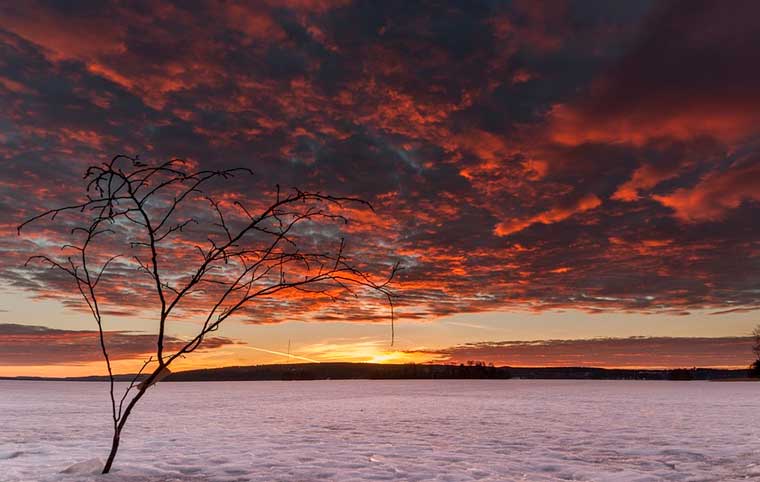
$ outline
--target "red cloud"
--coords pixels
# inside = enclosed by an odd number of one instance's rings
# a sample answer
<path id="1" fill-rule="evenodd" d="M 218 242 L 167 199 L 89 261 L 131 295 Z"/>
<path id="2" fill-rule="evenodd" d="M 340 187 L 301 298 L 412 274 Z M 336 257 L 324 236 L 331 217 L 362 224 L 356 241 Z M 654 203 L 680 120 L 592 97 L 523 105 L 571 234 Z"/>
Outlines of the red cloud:
<path id="1" fill-rule="evenodd" d="M 664 205 L 673 209 L 677 217 L 688 222 L 714 221 L 721 219 L 728 210 L 738 208 L 744 201 L 760 201 L 760 164 L 751 164 L 746 166 L 730 168 L 722 172 L 712 172 L 705 176 L 694 186 L 690 188 L 680 188 L 668 195 L 656 195 L 652 197 Z"/>

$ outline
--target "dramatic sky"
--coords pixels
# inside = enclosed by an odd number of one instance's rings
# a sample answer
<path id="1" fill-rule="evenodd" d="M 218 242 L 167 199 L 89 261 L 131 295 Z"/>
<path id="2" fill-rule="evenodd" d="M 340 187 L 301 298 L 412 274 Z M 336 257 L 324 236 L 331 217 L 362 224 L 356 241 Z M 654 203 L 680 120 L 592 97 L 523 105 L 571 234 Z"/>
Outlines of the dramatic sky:
<path id="1" fill-rule="evenodd" d="M 58 253 L 61 233 L 45 222 L 17 236 L 16 225 L 38 211 L 82 199 L 84 169 L 123 152 L 153 163 L 176 157 L 202 168 L 249 166 L 256 176 L 224 186 L 225 199 L 255 202 L 270 196 L 276 184 L 364 198 L 373 204 L 375 213 L 357 209 L 342 231 L 347 248 L 377 270 L 398 260 L 404 268 L 394 285 L 397 301 L 396 343 L 391 347 L 389 323 L 381 300 L 365 298 L 334 303 L 316 296 L 268 300 L 229 322 L 184 367 L 282 362 L 289 343 L 295 359 L 373 361 L 484 361 L 515 365 L 678 366 L 745 366 L 752 360 L 747 336 L 760 317 L 760 2 L 577 1 L 449 2 L 296 0 L 249 2 L 197 1 L 166 2 L 5 2 L 0 14 L 0 375 L 102 373 L 94 322 L 60 273 L 22 264 L 32 253 Z M 106 312 L 107 339 L 114 347 L 117 370 L 129 370 L 153 348 L 156 320 L 153 300 L 121 291 Z M 170 319 L 170 346 L 176 346 L 197 328 L 194 319 Z M 333 225 L 313 227 L 320 240 L 337 237 Z"/>

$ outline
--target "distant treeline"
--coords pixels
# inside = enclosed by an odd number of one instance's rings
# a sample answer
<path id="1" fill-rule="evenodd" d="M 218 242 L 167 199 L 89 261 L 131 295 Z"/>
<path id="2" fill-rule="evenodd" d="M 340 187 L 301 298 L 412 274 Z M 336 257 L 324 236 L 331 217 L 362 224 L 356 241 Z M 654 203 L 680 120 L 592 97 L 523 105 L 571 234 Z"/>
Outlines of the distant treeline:
<path id="1" fill-rule="evenodd" d="M 400 379 L 575 379 L 600 380 L 722 380 L 741 379 L 749 376 L 748 370 L 731 370 L 706 368 L 655 370 L 590 368 L 584 367 L 496 367 L 480 362 L 469 362 L 465 364 L 383 364 L 361 363 L 305 363 L 228 367 L 185 371 L 172 373 L 163 381 L 266 381 L 348 379 L 375 379 L 379 380 Z M 64 380 L 93 381 L 107 380 L 107 377 L 92 376 L 88 377 L 71 377 Z M 119 381 L 132 380 L 132 375 L 116 375 Z M 17 377 L 17 379 L 50 379 L 31 377 Z"/>
<path id="2" fill-rule="evenodd" d="M 234 381 L 257 380 L 313 380 L 336 379 L 508 379 L 512 378 L 529 379 L 628 379 L 651 380 L 689 380 L 736 379 L 748 377 L 748 370 L 727 370 L 702 368 L 665 370 L 641 370 L 568 367 L 555 368 L 551 367 L 526 368 L 522 367 L 494 367 L 481 362 L 474 363 L 454 365 L 414 364 L 330 363 L 314 363 L 267 365 L 196 370 L 172 373 L 166 380 L 171 381 Z"/>

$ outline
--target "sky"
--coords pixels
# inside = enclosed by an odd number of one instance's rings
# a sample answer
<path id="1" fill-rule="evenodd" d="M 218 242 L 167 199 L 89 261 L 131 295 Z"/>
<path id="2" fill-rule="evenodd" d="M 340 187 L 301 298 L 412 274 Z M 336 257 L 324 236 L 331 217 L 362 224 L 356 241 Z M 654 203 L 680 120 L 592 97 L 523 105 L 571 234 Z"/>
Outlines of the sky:
<path id="1" fill-rule="evenodd" d="M 58 254 L 71 225 L 48 219 L 17 234 L 16 227 L 31 215 L 83 199 L 86 166 L 109 161 L 116 154 L 138 155 L 146 164 L 179 158 L 197 169 L 250 168 L 255 174 L 213 187 L 230 208 L 234 200 L 258 206 L 272 198 L 276 185 L 364 199 L 375 209 L 343 209 L 350 223 L 309 226 L 302 239 L 329 244 L 344 236 L 347 252 L 379 280 L 396 261 L 403 269 L 395 279 L 395 336 L 392 341 L 388 306 L 368 293 L 338 301 L 298 293 L 263 300 L 229 321 L 197 352 L 178 362 L 180 368 L 302 361 L 451 362 L 478 360 L 513 366 L 744 367 L 752 361 L 750 333 L 760 320 L 760 64 L 760 4 L 753 1 L 720 2 L 574 1 L 363 2 L 320 0 L 208 2 L 10 2 L 0 9 L 0 376 L 102 374 L 95 324 L 72 283 L 53 270 L 23 263 L 33 254 Z M 134 371 L 154 349 L 157 326 L 156 299 L 146 291 L 146 278 L 134 269 L 104 296 L 109 303 L 104 323 L 117 371 Z M 168 346 L 175 347 L 198 331 L 197 317 L 189 310 L 168 321 Z M 184 263 L 167 261 L 166 267 L 178 277 Z"/>

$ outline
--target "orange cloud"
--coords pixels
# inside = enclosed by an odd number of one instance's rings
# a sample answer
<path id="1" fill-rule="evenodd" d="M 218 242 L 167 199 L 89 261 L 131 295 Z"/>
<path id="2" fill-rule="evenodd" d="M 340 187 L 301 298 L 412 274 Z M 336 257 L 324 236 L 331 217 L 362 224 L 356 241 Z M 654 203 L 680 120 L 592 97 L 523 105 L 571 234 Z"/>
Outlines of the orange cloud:
<path id="1" fill-rule="evenodd" d="M 639 199 L 639 191 L 653 188 L 663 181 L 674 177 L 678 171 L 678 166 L 667 166 L 663 167 L 650 164 L 644 164 L 634 171 L 631 179 L 619 186 L 615 193 L 611 197 L 612 199 L 631 202 Z"/>
<path id="2" fill-rule="evenodd" d="M 689 140 L 704 136 L 711 136 L 732 143 L 756 132 L 760 117 L 760 113 L 748 108 L 743 102 L 722 104 L 718 100 L 696 99 L 684 100 L 684 105 L 675 105 L 671 107 L 672 111 L 663 114 L 661 105 L 644 102 L 639 106 L 621 108 L 621 112 L 609 112 L 601 113 L 585 106 L 556 105 L 551 112 L 549 126 L 551 139 L 560 144 L 577 145 L 588 143 L 626 143 L 641 147 L 650 141 L 666 137 L 681 140 Z"/>
<path id="3" fill-rule="evenodd" d="M 587 194 L 568 206 L 559 206 L 534 216 L 523 219 L 517 219 L 501 222 L 496 225 L 493 232 L 498 236 L 506 236 L 523 230 L 536 223 L 549 224 L 560 222 L 576 214 L 594 209 L 603 203 L 595 194 Z"/>

